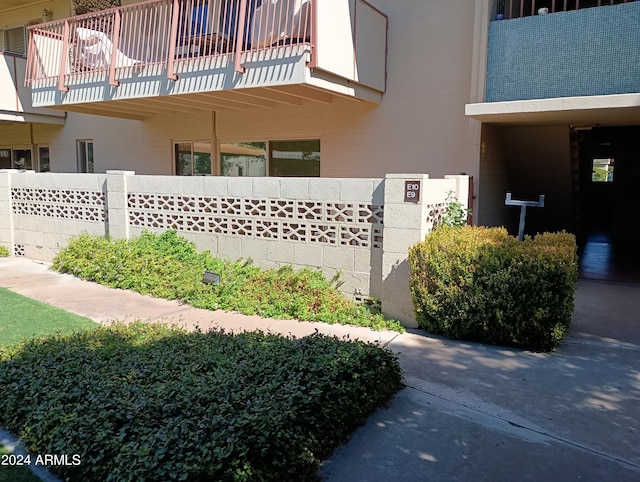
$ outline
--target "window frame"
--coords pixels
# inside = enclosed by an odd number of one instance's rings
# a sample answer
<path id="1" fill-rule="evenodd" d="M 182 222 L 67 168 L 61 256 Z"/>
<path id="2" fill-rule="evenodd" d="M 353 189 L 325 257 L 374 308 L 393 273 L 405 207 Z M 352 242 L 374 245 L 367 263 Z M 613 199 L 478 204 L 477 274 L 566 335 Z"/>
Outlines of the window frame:
<path id="1" fill-rule="evenodd" d="M 212 176 L 218 167 L 215 159 L 214 144 L 211 139 L 201 139 L 199 140 L 172 140 L 172 174 L 178 176 Z M 195 173 L 195 164 L 193 160 L 195 149 L 195 145 L 199 143 L 208 143 L 210 147 L 210 168 L 209 173 Z M 178 170 L 176 146 L 180 144 L 190 144 L 191 160 L 191 174 L 185 175 L 179 174 Z"/>
<path id="2" fill-rule="evenodd" d="M 321 136 L 307 136 L 303 137 L 275 138 L 262 139 L 249 138 L 229 140 L 227 139 L 218 141 L 218 154 L 216 175 L 220 176 L 224 176 L 222 169 L 222 144 L 233 144 L 253 142 L 265 142 L 266 160 L 265 177 L 282 177 L 280 176 L 271 176 L 271 154 L 273 150 L 272 143 L 283 142 L 308 141 L 317 141 L 319 145 L 320 158 L 319 162 L 322 163 L 322 147 L 323 141 Z M 315 177 L 317 176 L 284 176 L 287 177 Z M 317 177 L 321 177 L 321 164 L 320 167 L 320 172 Z"/>
<path id="3" fill-rule="evenodd" d="M 24 23 L 19 25 L 14 25 L 0 28 L 0 32 L 2 36 L 2 47 L 0 51 L 2 53 L 19 56 L 27 56 L 27 27 Z M 23 51 L 21 52 L 16 51 L 7 49 L 7 35 L 8 31 L 17 29 L 21 29 L 23 38 Z"/>
<path id="4" fill-rule="evenodd" d="M 77 170 L 78 173 L 95 173 L 95 147 L 93 139 L 76 139 L 76 148 Z M 85 144 L 85 145 L 82 151 L 85 157 L 83 160 L 81 157 L 81 144 Z M 91 160 L 89 160 L 89 143 L 91 146 Z"/>

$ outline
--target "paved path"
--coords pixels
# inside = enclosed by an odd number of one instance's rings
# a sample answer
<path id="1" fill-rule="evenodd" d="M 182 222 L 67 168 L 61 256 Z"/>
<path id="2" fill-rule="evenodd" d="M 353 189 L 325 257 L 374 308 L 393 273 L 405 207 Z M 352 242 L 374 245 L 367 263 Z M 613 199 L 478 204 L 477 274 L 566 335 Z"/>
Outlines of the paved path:
<path id="1" fill-rule="evenodd" d="M 340 448 L 321 470 L 324 481 L 506 481 L 640 481 L 640 301 L 640 285 L 624 285 L 582 280 L 576 295 L 576 313 L 571 334 L 555 353 L 544 354 L 430 337 L 417 330 L 400 335 L 393 332 L 377 332 L 361 328 L 262 319 L 235 314 L 205 311 L 124 291 L 113 290 L 48 271 L 47 266 L 23 259 L 0 259 L 0 286 L 105 323 L 114 319 L 174 320 L 186 326 L 219 326 L 229 330 L 260 329 L 300 336 L 316 331 L 378 342 L 399 353 L 408 386 L 355 433 L 350 443 Z"/>

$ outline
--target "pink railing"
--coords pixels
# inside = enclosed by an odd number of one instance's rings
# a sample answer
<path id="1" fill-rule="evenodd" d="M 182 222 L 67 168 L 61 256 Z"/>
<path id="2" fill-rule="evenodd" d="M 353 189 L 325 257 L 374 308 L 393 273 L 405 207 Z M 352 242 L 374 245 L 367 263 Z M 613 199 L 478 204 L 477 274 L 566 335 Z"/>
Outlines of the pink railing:
<path id="1" fill-rule="evenodd" d="M 507 19 L 537 15 L 540 13 L 553 13 L 586 8 L 614 5 L 630 2 L 635 0 L 499 0 L 498 5 L 498 13 L 502 15 Z M 541 12 L 538 11 L 541 9 L 546 9 Z"/>
<path id="2" fill-rule="evenodd" d="M 57 79 L 58 88 L 64 91 L 72 77 L 83 82 L 108 76 L 109 83 L 115 86 L 120 85 L 117 79 L 148 67 L 157 66 L 165 70 L 167 77 L 176 80 L 175 70 L 178 63 L 203 58 L 232 55 L 235 69 L 243 73 L 241 54 L 258 52 L 289 44 L 313 44 L 315 0 L 153 0 L 91 13 L 30 27 L 27 63 L 26 83 L 42 80 Z"/>

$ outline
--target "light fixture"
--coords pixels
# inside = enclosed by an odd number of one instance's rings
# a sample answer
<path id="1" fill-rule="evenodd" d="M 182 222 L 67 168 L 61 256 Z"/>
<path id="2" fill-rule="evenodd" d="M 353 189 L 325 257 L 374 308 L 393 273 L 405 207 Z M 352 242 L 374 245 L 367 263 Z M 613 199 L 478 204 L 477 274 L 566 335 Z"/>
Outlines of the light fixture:
<path id="1" fill-rule="evenodd" d="M 221 275 L 217 273 L 209 271 L 205 271 L 204 273 L 202 282 L 205 284 L 212 284 L 216 285 L 220 283 L 221 279 Z"/>
<path id="2" fill-rule="evenodd" d="M 52 20 L 52 12 L 48 10 L 46 8 L 42 10 L 41 15 L 42 22 L 48 22 Z"/>

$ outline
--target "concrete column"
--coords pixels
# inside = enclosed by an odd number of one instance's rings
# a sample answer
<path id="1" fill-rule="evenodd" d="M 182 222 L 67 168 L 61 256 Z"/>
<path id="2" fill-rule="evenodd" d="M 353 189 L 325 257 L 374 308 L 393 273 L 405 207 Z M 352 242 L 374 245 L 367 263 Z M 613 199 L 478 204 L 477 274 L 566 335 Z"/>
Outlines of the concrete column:
<path id="1" fill-rule="evenodd" d="M 14 254 L 14 240 L 13 217 L 11 203 L 11 195 L 12 175 L 18 170 L 12 169 L 0 169 L 0 244 L 8 249 L 10 254 Z"/>
<path id="2" fill-rule="evenodd" d="M 429 176 L 425 174 L 387 174 L 385 178 L 384 191 L 384 217 L 383 240 L 382 273 L 382 294 L 381 303 L 382 311 L 387 315 L 399 320 L 405 327 L 417 327 L 409 289 L 409 280 L 408 251 L 411 246 L 424 239 L 428 229 L 427 222 L 426 202 Z M 421 189 L 419 201 L 405 202 L 405 181 L 420 181 Z"/>
<path id="3" fill-rule="evenodd" d="M 127 177 L 135 175 L 135 171 L 112 170 L 106 170 L 107 178 L 106 209 L 108 214 L 107 233 L 114 238 L 119 239 L 129 239 L 129 218 L 127 198 L 128 192 Z"/>

